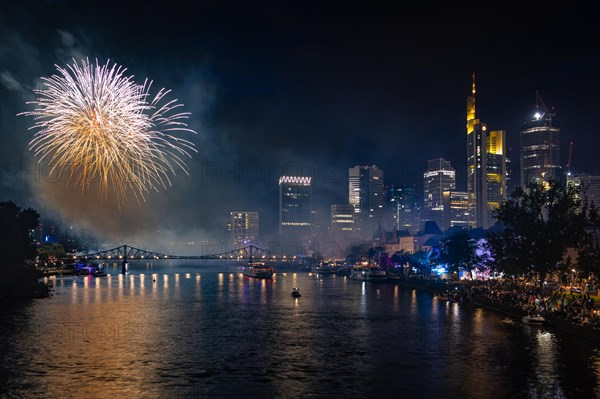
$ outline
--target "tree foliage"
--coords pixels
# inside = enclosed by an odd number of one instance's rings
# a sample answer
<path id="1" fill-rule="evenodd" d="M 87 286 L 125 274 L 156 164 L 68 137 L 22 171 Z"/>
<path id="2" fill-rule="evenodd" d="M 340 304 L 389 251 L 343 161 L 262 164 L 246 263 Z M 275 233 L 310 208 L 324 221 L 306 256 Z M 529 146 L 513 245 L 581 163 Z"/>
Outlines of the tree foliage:
<path id="1" fill-rule="evenodd" d="M 542 285 L 546 274 L 556 271 L 560 267 L 568 248 L 577 248 L 587 237 L 586 231 L 588 207 L 581 202 L 581 187 L 567 186 L 560 182 L 553 181 L 543 184 L 531 183 L 524 189 L 518 186 L 495 212 L 495 217 L 504 229 L 487 235 L 487 248 L 490 253 L 490 264 L 496 269 L 512 275 L 523 274 L 538 276 Z"/>
<path id="2" fill-rule="evenodd" d="M 35 210 L 28 208 L 23 210 L 17 206 L 13 201 L 0 202 L 0 254 L 0 266 L 11 265 L 18 265 L 22 264 L 26 261 L 35 259 L 36 253 L 35 243 L 31 236 L 31 231 L 35 231 L 39 224 L 40 216 Z"/>
<path id="3" fill-rule="evenodd" d="M 40 216 L 36 211 L 30 208 L 22 210 L 12 201 L 0 202 L 0 296 L 43 296 L 49 293 L 48 286 L 38 281 L 39 273 L 35 268 L 33 262 L 36 256 L 36 249 L 32 234 L 38 226 Z"/>
<path id="4" fill-rule="evenodd" d="M 577 248 L 577 268 L 581 275 L 586 277 L 591 275 L 600 276 L 600 213 L 593 203 L 588 208 L 588 226 L 586 230 L 586 236 Z"/>
<path id="5" fill-rule="evenodd" d="M 447 238 L 441 241 L 440 258 L 441 261 L 450 265 L 449 271 L 456 272 L 462 270 L 466 270 L 470 271 L 478 261 L 478 257 L 476 253 L 477 246 L 477 242 L 472 238 L 467 230 L 463 229 L 455 232 Z"/>

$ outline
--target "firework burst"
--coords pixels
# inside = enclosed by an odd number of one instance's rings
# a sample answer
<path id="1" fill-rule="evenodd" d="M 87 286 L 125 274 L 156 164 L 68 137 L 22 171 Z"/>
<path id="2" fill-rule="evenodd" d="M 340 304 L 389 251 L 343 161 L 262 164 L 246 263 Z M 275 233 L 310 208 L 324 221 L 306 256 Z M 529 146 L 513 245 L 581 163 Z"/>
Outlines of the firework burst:
<path id="1" fill-rule="evenodd" d="M 190 152 L 195 152 L 194 143 L 174 135 L 183 132 L 196 133 L 187 127 L 188 112 L 178 112 L 183 105 L 176 99 L 168 101 L 166 97 L 170 90 L 161 89 L 153 97 L 150 93 L 152 81 L 145 80 L 143 84 L 134 83 L 133 76 L 125 76 L 126 69 L 115 64 L 93 65 L 87 59 L 78 64 L 75 60 L 66 69 L 56 65 L 59 73 L 47 78 L 42 78 L 44 87 L 36 91 L 35 109 L 18 115 L 33 116 L 35 123 L 30 129 L 38 130 L 28 145 L 40 162 L 48 162 L 51 172 L 68 178 L 67 183 L 80 187 L 82 191 L 87 191 L 92 183 L 97 183 L 100 200 L 105 200 L 112 188 L 120 206 L 126 201 L 128 190 L 132 191 L 139 203 L 149 191 L 171 186 L 170 175 L 175 175 L 179 169 L 188 174 L 188 168 L 183 159 L 191 157 Z"/>

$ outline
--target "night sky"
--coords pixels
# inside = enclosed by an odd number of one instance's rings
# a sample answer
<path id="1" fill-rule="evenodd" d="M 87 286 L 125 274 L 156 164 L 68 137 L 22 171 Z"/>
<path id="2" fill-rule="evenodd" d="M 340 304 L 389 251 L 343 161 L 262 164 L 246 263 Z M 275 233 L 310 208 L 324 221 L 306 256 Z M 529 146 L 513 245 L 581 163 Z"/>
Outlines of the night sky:
<path id="1" fill-rule="evenodd" d="M 1 6 L 0 86 L 2 90 L 0 124 L 2 175 L 0 201 L 9 199 L 89 229 L 102 236 L 154 243 L 151 231 L 168 231 L 174 238 L 207 237 L 220 230 L 229 211 L 237 209 L 259 210 L 263 233 L 276 231 L 277 179 L 280 173 L 313 175 L 315 203 L 325 223 L 329 204 L 347 201 L 347 168 L 359 164 L 376 164 L 385 170 L 385 184 L 420 184 L 426 160 L 444 156 L 457 170 L 457 188 L 466 190 L 466 155 L 465 106 L 473 71 L 477 74 L 477 116 L 492 129 L 506 129 L 514 166 L 518 170 L 518 129 L 535 111 L 535 93 L 538 89 L 547 107 L 554 107 L 562 128 L 563 165 L 567 163 L 568 143 L 574 140 L 572 168 L 576 172 L 600 173 L 598 121 L 600 72 L 599 12 L 591 3 L 568 2 L 556 9 L 550 2 L 529 4 L 498 2 L 489 7 L 413 2 L 392 8 L 367 2 L 205 2 L 192 8 L 165 1 L 162 5 L 50 1 L 25 4 L 4 1 Z M 133 200 L 120 212 L 69 187 L 64 195 L 49 199 L 47 188 L 26 171 L 33 161 L 26 147 L 33 133 L 27 130 L 32 121 L 15 115 L 28 109 L 25 103 L 40 77 L 55 73 L 54 64 L 62 65 L 85 57 L 104 63 L 108 59 L 126 67 L 140 82 L 148 76 L 159 87 L 168 87 L 193 115 L 189 125 L 199 134 L 192 138 L 200 152 L 189 162 L 190 176 L 176 176 L 171 189 L 154 194 L 141 206 Z M 111 222 L 95 219 L 90 214 L 113 215 Z"/>

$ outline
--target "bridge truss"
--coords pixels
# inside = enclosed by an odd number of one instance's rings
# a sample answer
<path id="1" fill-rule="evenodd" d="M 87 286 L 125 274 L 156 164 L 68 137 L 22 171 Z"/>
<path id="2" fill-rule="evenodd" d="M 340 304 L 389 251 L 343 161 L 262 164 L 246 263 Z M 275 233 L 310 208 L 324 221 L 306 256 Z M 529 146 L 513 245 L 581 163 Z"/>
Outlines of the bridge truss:
<path id="1" fill-rule="evenodd" d="M 237 249 L 215 254 L 186 256 L 160 253 L 147 250 L 141 249 L 126 245 L 122 245 L 111 249 L 79 256 L 78 258 L 104 260 L 120 260 L 124 259 L 137 260 L 182 260 L 186 259 L 209 260 L 228 260 L 226 259 L 236 260 L 245 259 L 250 260 L 277 261 L 295 259 L 296 257 L 274 254 L 276 253 L 251 245 Z"/>

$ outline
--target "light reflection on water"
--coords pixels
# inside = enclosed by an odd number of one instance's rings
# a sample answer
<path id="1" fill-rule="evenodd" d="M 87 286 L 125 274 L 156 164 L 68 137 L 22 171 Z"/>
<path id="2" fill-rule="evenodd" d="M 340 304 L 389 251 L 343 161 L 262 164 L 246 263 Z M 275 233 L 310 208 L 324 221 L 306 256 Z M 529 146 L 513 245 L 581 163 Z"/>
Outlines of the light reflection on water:
<path id="1" fill-rule="evenodd" d="M 108 269 L 110 275 L 104 278 L 82 277 L 53 278 L 55 297 L 2 313 L 0 352 L 7 355 L 0 358 L 0 395 L 31 397 L 215 397 L 283 397 L 302 396 L 335 398 L 372 397 L 476 397 L 484 398 L 521 397 L 599 397 L 600 384 L 600 352 L 596 344 L 549 329 L 525 326 L 518 321 L 508 323 L 505 316 L 440 300 L 429 292 L 400 287 L 392 283 L 370 283 L 354 281 L 340 276 L 326 276 L 291 270 L 277 270 L 273 280 L 256 280 L 242 275 L 239 265 L 139 264 L 132 262 L 127 276 L 120 275 L 118 267 Z M 300 287 L 302 298 L 289 297 L 293 287 Z"/>

